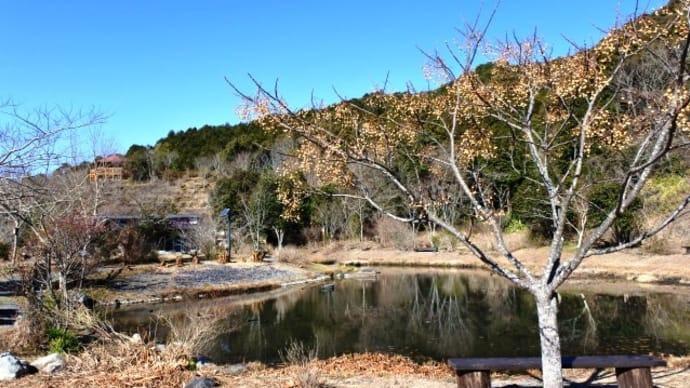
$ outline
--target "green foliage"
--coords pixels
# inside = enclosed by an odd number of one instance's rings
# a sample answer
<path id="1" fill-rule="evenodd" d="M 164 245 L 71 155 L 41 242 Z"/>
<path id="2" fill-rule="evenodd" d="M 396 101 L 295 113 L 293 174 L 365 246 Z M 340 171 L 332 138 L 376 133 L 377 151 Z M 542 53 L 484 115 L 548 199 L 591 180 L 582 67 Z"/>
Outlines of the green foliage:
<path id="1" fill-rule="evenodd" d="M 194 127 L 180 132 L 170 131 L 167 137 L 159 140 L 155 148 L 162 155 L 175 155 L 170 161 L 166 167 L 173 171 L 183 171 L 193 169 L 197 158 L 215 155 L 222 152 L 227 160 L 231 160 L 241 152 L 265 152 L 273 143 L 275 138 L 271 136 L 255 122 L 232 125 L 227 124 L 216 126 L 206 125 L 198 129 Z M 165 166 L 160 164 L 155 168 L 159 174 Z"/>
<path id="2" fill-rule="evenodd" d="M 526 230 L 527 230 L 527 225 L 524 224 L 520 219 L 514 218 L 510 218 L 508 222 L 504 228 L 505 233 L 513 233 L 520 232 Z"/>
<path id="3" fill-rule="evenodd" d="M 603 222 L 609 212 L 613 210 L 618 203 L 620 192 L 620 185 L 615 183 L 596 185 L 589 196 L 590 205 L 588 213 L 587 227 L 595 227 Z M 638 198 L 624 212 L 618 215 L 611 228 L 612 233 L 613 243 L 624 243 L 629 241 L 636 237 L 640 229 L 640 220 L 637 213 L 642 207 L 642 200 Z"/>
<path id="4" fill-rule="evenodd" d="M 242 201 L 247 199 L 249 195 L 255 188 L 259 181 L 260 173 L 253 171 L 238 171 L 230 177 L 219 179 L 216 183 L 215 187 L 211 195 L 211 204 L 215 214 L 219 214 L 222 209 L 229 208 L 234 213 L 238 211 L 242 206 Z"/>
<path id="5" fill-rule="evenodd" d="M 546 199 L 545 189 L 541 186 L 536 184 L 530 180 L 524 180 L 517 188 L 512 199 L 513 212 L 511 218 L 525 224 L 530 234 L 530 238 L 537 241 L 546 240 L 551 238 L 553 231 L 553 225 L 549 213 L 551 210 Z"/>
<path id="6" fill-rule="evenodd" d="M 125 175 L 136 181 L 141 181 L 148 180 L 151 176 L 153 167 L 151 164 L 150 154 L 150 149 L 147 147 L 139 145 L 132 145 L 127 152 L 125 156 L 125 163 L 124 165 Z"/>
<path id="7" fill-rule="evenodd" d="M 51 327 L 46 330 L 46 334 L 49 340 L 49 349 L 51 352 L 66 353 L 72 352 L 78 348 L 80 344 L 76 336 L 72 333 L 64 329 L 53 327 Z"/>
<path id="8" fill-rule="evenodd" d="M 652 212 L 656 212 L 669 213 L 677 207 L 684 194 L 690 190 L 690 185 L 686 177 L 688 172 L 681 175 L 671 174 L 662 175 L 650 178 L 643 191 L 644 203 L 644 207 Z"/>
<path id="9" fill-rule="evenodd" d="M 238 171 L 230 177 L 219 179 L 211 195 L 211 204 L 215 214 L 219 214 L 223 209 L 227 208 L 231 209 L 232 222 L 241 229 L 248 228 L 252 232 L 251 237 L 254 244 L 258 244 L 259 237 L 272 241 L 274 240 L 273 226 L 281 228 L 285 231 L 285 241 L 293 244 L 301 242 L 300 232 L 300 226 L 304 225 L 282 219 L 283 205 L 278 199 L 278 178 L 270 171 L 261 172 L 251 171 Z"/>

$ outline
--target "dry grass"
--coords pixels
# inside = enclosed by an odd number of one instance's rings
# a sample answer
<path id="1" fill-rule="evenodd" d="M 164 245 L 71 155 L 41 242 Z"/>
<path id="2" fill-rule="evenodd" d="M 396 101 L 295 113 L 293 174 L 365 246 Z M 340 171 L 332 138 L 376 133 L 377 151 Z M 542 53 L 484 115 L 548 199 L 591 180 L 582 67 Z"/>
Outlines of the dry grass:
<path id="1" fill-rule="evenodd" d="M 294 246 L 291 245 L 283 247 L 280 251 L 276 251 L 276 255 L 279 262 L 295 264 L 303 264 L 307 262 L 307 261 L 304 255 L 304 251 Z"/>
<path id="2" fill-rule="evenodd" d="M 191 355 L 204 353 L 213 343 L 219 333 L 232 331 L 232 328 L 225 324 L 221 316 L 203 316 L 184 314 L 183 316 L 174 318 L 170 317 L 158 317 L 162 324 L 169 328 L 168 341 L 168 347 L 172 347 L 178 353 Z"/>
<path id="3" fill-rule="evenodd" d="M 192 372 L 186 370 L 187 360 L 185 356 L 178 347 L 167 347 L 162 351 L 157 351 L 154 347 L 133 343 L 128 337 L 112 335 L 109 339 L 100 342 L 89 347 L 77 355 L 66 355 L 66 370 L 53 375 L 35 375 L 22 378 L 13 382 L 13 387 L 98 387 L 102 388 L 115 387 L 179 387 L 193 376 Z"/>
<path id="4" fill-rule="evenodd" d="M 690 356 L 669 356 L 664 359 L 667 361 L 668 367 L 673 368 L 690 368 Z"/>
<path id="5" fill-rule="evenodd" d="M 323 386 L 320 370 L 316 364 L 317 356 L 316 348 L 310 349 L 306 348 L 302 342 L 292 341 L 283 352 L 279 352 L 284 363 L 292 366 L 294 379 L 298 387 L 303 388 L 316 388 Z"/>
<path id="6" fill-rule="evenodd" d="M 399 222 L 384 216 L 380 216 L 376 221 L 375 228 L 375 232 L 379 239 L 381 246 L 385 248 L 395 248 L 401 250 L 411 250 L 413 247 L 413 238 L 414 236 L 411 229 L 407 224 Z"/>
<path id="7" fill-rule="evenodd" d="M 29 321 L 25 319 L 19 319 L 13 326 L 0 329 L 0 352 L 10 352 L 14 354 L 25 354 L 33 352 L 37 345 L 37 341 Z"/>
<path id="8" fill-rule="evenodd" d="M 312 387 L 335 386 L 352 387 L 387 386 L 423 387 L 454 387 L 453 373 L 445 363 L 438 362 L 418 363 L 404 356 L 369 353 L 345 355 L 324 360 L 313 360 L 309 350 L 298 344 L 291 349 L 286 349 L 286 367 L 271 368 L 258 363 L 247 364 L 245 371 L 235 374 L 223 372 L 223 368 L 203 370 L 203 375 L 215 378 L 227 387 Z M 13 382 L 11 386 L 23 388 L 34 387 L 179 387 L 194 376 L 194 372 L 186 370 L 187 360 L 186 354 L 178 347 L 169 347 L 160 352 L 149 346 L 133 343 L 126 337 L 120 337 L 108 342 L 92 346 L 77 356 L 67 356 L 67 370 L 54 375 L 37 375 L 25 377 Z M 677 387 L 685 386 L 689 374 L 690 357 L 671 357 L 666 358 L 670 368 L 657 369 L 654 379 L 660 386 Z M 496 374 L 493 378 L 498 382 L 515 381 L 515 376 Z M 591 376 L 592 370 L 577 370 L 580 376 Z"/>
<path id="9" fill-rule="evenodd" d="M 104 324 L 99 325 L 104 329 L 97 332 L 99 340 L 76 355 L 66 355 L 67 365 L 66 370 L 54 375 L 38 375 L 26 377 L 13 382 L 13 386 L 22 387 L 50 386 L 63 387 L 179 387 L 195 375 L 188 369 L 192 355 L 202 352 L 209 346 L 216 337 L 218 330 L 224 330 L 228 327 L 219 325 L 220 317 L 210 317 L 184 316 L 179 319 L 160 318 L 170 329 L 168 343 L 162 350 L 157 349 L 154 344 L 138 342 L 127 336 L 107 329 Z"/>

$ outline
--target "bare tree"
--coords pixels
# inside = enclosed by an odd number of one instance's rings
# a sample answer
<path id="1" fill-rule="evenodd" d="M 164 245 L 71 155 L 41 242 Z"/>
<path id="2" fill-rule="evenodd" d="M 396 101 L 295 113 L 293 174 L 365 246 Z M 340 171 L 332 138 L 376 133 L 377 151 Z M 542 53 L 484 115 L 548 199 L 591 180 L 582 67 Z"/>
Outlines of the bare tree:
<path id="1" fill-rule="evenodd" d="M 241 209 L 239 209 L 240 213 L 244 220 L 244 224 L 248 228 L 250 237 L 254 251 L 259 251 L 265 240 L 264 232 L 276 217 L 277 213 L 276 208 L 278 204 L 275 191 L 272 183 L 267 180 L 268 178 L 264 176 L 260 180 L 252 192 L 247 196 L 241 196 L 240 201 Z"/>
<path id="2" fill-rule="evenodd" d="M 104 122 L 105 117 L 92 111 L 84 112 L 75 112 L 63 110 L 59 108 L 41 108 L 27 112 L 11 100 L 0 102 L 0 193 L 0 214 L 11 219 L 15 227 L 12 252 L 12 262 L 16 265 L 18 229 L 27 222 L 28 216 L 40 203 L 47 190 L 30 177 L 48 174 L 69 156 L 58 151 L 69 144 L 70 134 L 79 129 L 93 126 Z"/>
<path id="3" fill-rule="evenodd" d="M 188 250 L 195 250 L 193 256 L 198 257 L 199 254 L 203 254 L 206 259 L 212 258 L 215 252 L 216 246 L 216 238 L 218 226 L 210 217 L 206 216 L 201 218 L 198 224 L 193 226 L 190 228 L 180 231 L 182 239 Z"/>
<path id="4" fill-rule="evenodd" d="M 105 119 L 103 115 L 93 112 L 78 112 L 45 108 L 27 112 L 11 102 L 0 103 L 0 115 L 2 122 L 0 135 L 0 215 L 11 219 L 15 226 L 12 261 L 16 264 L 18 229 L 27 230 L 27 250 L 34 258 L 22 272 L 26 274 L 24 287 L 32 310 L 41 313 L 32 317 L 44 321 L 61 320 L 52 324 L 63 324 L 70 319 L 71 299 L 66 291 L 71 287 L 79 288 L 96 256 L 91 244 L 100 231 L 100 225 L 93 212 L 94 187 L 89 186 L 86 171 L 72 171 L 68 168 L 55 170 L 69 160 L 71 149 L 71 134 L 79 129 L 101 124 Z M 57 294 L 52 283 L 58 279 Z"/>
<path id="5" fill-rule="evenodd" d="M 544 386 L 562 387 L 560 343 L 557 322 L 557 290 L 586 258 L 627 249 L 654 235 L 687 212 L 690 194 L 657 224 L 616 245 L 599 245 L 605 234 L 631 208 L 648 179 L 658 173 L 667 156 L 687 152 L 690 117 L 687 56 L 690 43 L 686 2 L 674 2 L 650 16 L 641 17 L 612 32 L 594 48 L 579 48 L 571 57 L 552 59 L 544 45 L 537 37 L 482 45 L 488 26 L 468 25 L 459 48 L 448 46 L 448 54 L 427 53 L 430 71 L 439 74 L 444 83 L 441 89 L 430 93 L 372 93 L 364 101 L 344 102 L 318 111 L 294 110 L 279 96 L 277 85 L 269 90 L 255 80 L 257 94 L 240 93 L 247 103 L 245 111 L 268 127 L 295 135 L 303 142 L 293 154 L 324 183 L 359 189 L 359 197 L 394 220 L 410 223 L 423 216 L 451 234 L 491 270 L 529 291 L 536 300 L 541 348 Z M 542 268 L 529 268 L 505 244 L 502 227 L 508 210 L 501 181 L 487 167 L 487 162 L 501 163 L 532 183 L 535 202 L 544 204 L 548 221 L 549 252 Z M 426 190 L 427 177 L 450 177 L 453 186 L 470 205 L 472 219 L 492 231 L 498 253 L 488 252 L 476 244 L 468 234 L 443 217 L 434 197 Z M 604 213 L 596 225 L 573 222 L 572 210 L 582 208 L 582 200 L 591 203 L 590 192 L 602 181 L 615 183 L 616 200 L 612 207 L 598 209 Z M 399 202 L 395 207 L 381 202 L 372 194 L 383 184 L 397 189 Z M 639 75 L 624 83 L 625 75 L 641 61 L 649 63 L 648 68 L 663 69 L 653 77 Z M 590 160 L 604 154 L 615 168 L 598 172 L 590 168 Z M 475 58 L 479 49 L 494 53 L 493 63 L 475 69 Z M 577 247 L 570 256 L 563 253 L 568 230 L 577 235 Z M 373 180 L 377 186 L 366 185 Z"/>

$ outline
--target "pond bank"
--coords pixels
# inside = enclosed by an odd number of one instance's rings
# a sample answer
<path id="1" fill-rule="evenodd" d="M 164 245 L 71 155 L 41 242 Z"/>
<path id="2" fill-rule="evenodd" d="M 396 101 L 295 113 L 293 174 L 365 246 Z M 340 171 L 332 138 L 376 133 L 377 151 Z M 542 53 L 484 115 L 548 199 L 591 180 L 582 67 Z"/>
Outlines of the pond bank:
<path id="1" fill-rule="evenodd" d="M 105 306 L 132 304 L 172 302 L 269 291 L 275 289 L 328 280 L 333 274 L 351 267 L 385 267 L 475 269 L 486 271 L 486 267 L 473 256 L 463 252 L 419 252 L 388 249 L 344 248 L 336 246 L 326 246 L 319 249 L 298 249 L 299 263 L 271 263 L 235 262 L 227 264 L 219 264 L 214 261 L 205 261 L 198 265 L 186 263 L 181 267 L 174 266 L 142 265 L 128 267 L 109 285 L 91 287 L 88 291 L 92 297 Z M 690 255 L 679 254 L 671 255 L 644 254 L 638 250 L 633 249 L 622 252 L 587 258 L 573 274 L 568 283 L 606 281 L 628 281 L 651 287 L 669 285 L 690 286 Z M 531 269 L 538 272 L 548 253 L 546 247 L 515 250 L 515 254 Z"/>
<path id="2" fill-rule="evenodd" d="M 632 281 L 652 285 L 675 285 L 690 286 L 690 254 L 682 254 L 662 255 L 646 253 L 638 249 L 631 249 L 620 252 L 587 258 L 571 276 L 573 280 L 595 279 Z M 429 267 L 446 268 L 479 269 L 487 270 L 486 266 L 475 257 L 467 252 L 426 252 L 400 251 L 393 249 L 338 249 L 334 247 L 324 247 L 324 249 L 308 251 L 305 256 L 306 260 L 318 263 L 327 263 L 340 265 L 359 266 Z M 515 256 L 536 274 L 541 274 L 543 265 L 548 254 L 548 247 L 518 249 L 514 251 Z M 567 260 L 571 254 L 566 250 L 563 255 L 563 259 Z M 498 259 L 498 262 L 512 268 L 509 264 Z M 495 252 L 496 257 L 501 256 Z"/>

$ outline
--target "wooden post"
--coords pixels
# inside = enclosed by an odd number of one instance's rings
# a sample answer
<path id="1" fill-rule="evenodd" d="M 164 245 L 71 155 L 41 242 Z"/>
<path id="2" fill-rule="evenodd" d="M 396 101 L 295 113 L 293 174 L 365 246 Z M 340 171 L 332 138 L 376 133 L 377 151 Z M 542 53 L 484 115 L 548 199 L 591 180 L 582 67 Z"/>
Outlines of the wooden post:
<path id="1" fill-rule="evenodd" d="M 457 371 L 457 384 L 458 388 L 491 388 L 490 371 L 486 370 L 482 370 L 480 371 Z"/>
<path id="2" fill-rule="evenodd" d="M 616 374 L 619 385 L 622 388 L 652 388 L 653 386 L 650 368 L 643 367 L 639 368 L 616 368 Z"/>

